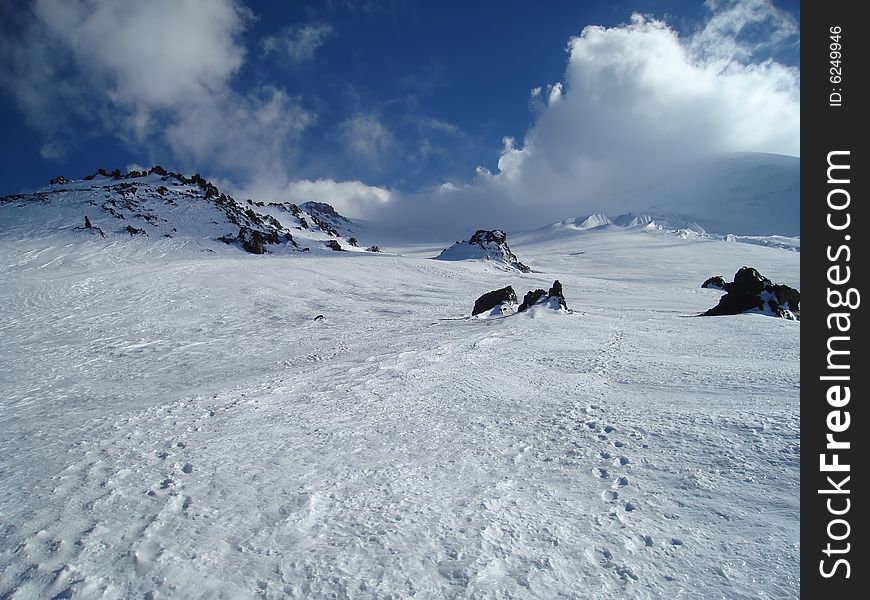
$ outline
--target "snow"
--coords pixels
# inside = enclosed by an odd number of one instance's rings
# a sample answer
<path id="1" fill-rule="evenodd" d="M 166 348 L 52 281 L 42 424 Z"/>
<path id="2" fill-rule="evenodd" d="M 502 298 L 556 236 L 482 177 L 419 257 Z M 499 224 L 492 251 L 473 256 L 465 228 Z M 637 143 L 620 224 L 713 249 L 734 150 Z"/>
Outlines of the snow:
<path id="1" fill-rule="evenodd" d="M 253 256 L 203 237 L 82 236 L 67 224 L 82 211 L 0 205 L 0 394 L 0 598 L 373 598 L 404 597 L 775 598 L 799 596 L 799 323 L 756 315 L 692 318 L 717 302 L 721 292 L 698 287 L 707 277 L 751 265 L 774 280 L 800 288 L 799 253 L 787 249 L 639 229 L 541 230 L 510 236 L 510 244 L 534 272 L 497 271 L 485 262 L 431 260 L 443 245 L 403 245 L 375 239 L 390 253 L 290 253 Z M 534 317 L 467 319 L 476 296 L 510 284 L 519 291 L 548 287 L 559 278 L 572 314 L 534 308 Z"/>
<path id="2" fill-rule="evenodd" d="M 505 234 L 500 230 L 487 231 L 479 230 L 467 241 L 458 241 L 443 250 L 434 258 L 443 261 L 483 261 L 496 269 L 509 271 L 528 272 L 527 266 L 520 262 L 507 243 Z"/>
<path id="3" fill-rule="evenodd" d="M 363 247 L 355 247 L 344 238 L 359 234 L 353 223 L 333 211 L 326 205 L 307 203 L 302 207 L 289 203 L 241 201 L 226 197 L 210 199 L 203 188 L 189 180 L 153 173 L 146 176 L 120 180 L 99 176 L 91 180 L 82 180 L 47 186 L 30 194 L 10 196 L 0 199 L 3 223 L 10 233 L 27 239 L 34 232 L 78 232 L 79 237 L 94 234 L 82 229 L 85 217 L 108 238 L 111 243 L 130 237 L 126 227 L 141 229 L 150 237 L 179 239 L 182 244 L 194 246 L 200 250 L 215 252 L 224 250 L 226 246 L 221 237 L 235 241 L 241 225 L 264 232 L 277 231 L 281 238 L 280 244 L 267 244 L 268 252 L 291 252 L 307 248 L 314 252 L 332 252 L 323 245 L 331 241 L 337 241 L 344 250 L 364 252 Z M 291 234 L 293 242 L 284 239 L 284 234 Z"/>

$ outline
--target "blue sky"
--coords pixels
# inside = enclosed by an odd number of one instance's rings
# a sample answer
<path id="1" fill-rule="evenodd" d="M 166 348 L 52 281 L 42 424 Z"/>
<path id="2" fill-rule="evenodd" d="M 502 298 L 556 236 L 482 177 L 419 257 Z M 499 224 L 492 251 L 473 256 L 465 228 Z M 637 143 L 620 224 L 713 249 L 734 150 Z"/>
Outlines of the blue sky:
<path id="1" fill-rule="evenodd" d="M 626 133 L 595 132 L 596 112 L 609 103 L 575 105 L 574 114 L 553 105 L 559 98 L 591 93 L 580 84 L 594 86 L 634 113 L 630 93 L 650 93 L 624 81 L 625 73 L 642 72 L 647 58 L 631 58 L 641 51 L 675 57 L 672 46 L 686 51 L 692 78 L 723 77 L 735 97 L 752 88 L 744 79 L 761 75 L 767 94 L 752 101 L 777 107 L 762 121 L 794 120 L 794 107 L 799 105 L 799 3 L 766 0 L 589 2 L 445 2 L 388 0 L 285 2 L 219 0 L 156 1 L 40 0 L 1 3 L 0 124 L 2 128 L 0 194 L 41 186 L 58 174 L 77 179 L 97 169 L 158 164 L 187 172 L 198 171 L 238 194 L 301 200 L 304 193 L 342 205 L 361 197 L 360 207 L 398 197 L 417 197 L 438 189 L 472 189 L 486 176 L 508 180 L 509 167 L 520 159 L 529 166 L 556 147 L 560 157 L 596 159 L 594 152 L 545 133 L 549 122 L 585 123 L 592 142 L 606 154 L 609 141 Z M 799 120 L 741 144 L 722 141 L 721 151 L 764 151 L 799 155 Z M 588 26 L 601 26 L 607 35 L 594 45 L 592 37 L 568 50 L 569 42 Z M 712 102 L 724 121 L 740 110 L 737 97 L 728 106 L 706 95 L 692 105 Z M 663 112 L 651 121 L 680 117 Z M 522 179 L 535 180 L 535 172 L 527 170 Z M 728 137 L 717 130 L 709 135 L 715 139 Z M 677 64 L 675 78 L 686 70 Z M 632 22 L 634 13 L 648 16 Z"/>

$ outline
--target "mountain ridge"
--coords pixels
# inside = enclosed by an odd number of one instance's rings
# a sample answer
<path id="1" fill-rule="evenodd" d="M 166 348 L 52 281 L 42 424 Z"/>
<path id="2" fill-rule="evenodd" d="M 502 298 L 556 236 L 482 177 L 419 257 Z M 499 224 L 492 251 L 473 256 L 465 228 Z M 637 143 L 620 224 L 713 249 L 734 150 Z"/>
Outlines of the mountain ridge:
<path id="1" fill-rule="evenodd" d="M 134 170 L 122 175 L 118 168 L 111 172 L 101 168 L 80 180 L 70 180 L 62 176 L 51 179 L 49 185 L 31 192 L 0 197 L 0 205 L 6 232 L 18 230 L 23 233 L 65 231 L 76 234 L 98 234 L 102 237 L 123 235 L 191 239 L 200 243 L 221 242 L 255 254 L 270 252 L 309 251 L 313 249 L 362 251 L 355 237 L 359 228 L 327 204 L 310 202 L 299 204 L 290 202 L 238 201 L 198 174 L 190 176 L 167 170 L 158 165 L 146 171 Z"/>

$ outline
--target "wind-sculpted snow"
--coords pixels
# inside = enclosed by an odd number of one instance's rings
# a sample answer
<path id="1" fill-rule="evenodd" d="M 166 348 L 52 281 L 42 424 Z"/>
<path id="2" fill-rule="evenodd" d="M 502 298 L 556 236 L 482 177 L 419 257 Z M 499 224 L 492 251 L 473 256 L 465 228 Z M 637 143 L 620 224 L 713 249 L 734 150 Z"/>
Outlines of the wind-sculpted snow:
<path id="1" fill-rule="evenodd" d="M 275 253 L 262 256 L 173 245 L 175 240 L 110 234 L 109 238 L 23 235 L 18 222 L 0 233 L 0 412 L 0 598 L 594 598 L 598 600 L 673 598 L 793 598 L 799 596 L 799 322 L 748 315 L 717 319 L 686 318 L 713 305 L 722 292 L 697 287 L 711 272 L 731 273 L 745 263 L 799 288 L 799 253 L 773 248 L 622 228 L 548 240 L 532 234 L 512 236 L 512 244 L 535 271 L 521 276 L 474 261 L 432 261 L 433 247 L 387 247 L 386 253 Z M 468 309 L 481 292 L 518 284 L 521 290 L 550 287 L 559 278 L 574 314 L 540 310 L 533 318 L 467 319 Z"/>

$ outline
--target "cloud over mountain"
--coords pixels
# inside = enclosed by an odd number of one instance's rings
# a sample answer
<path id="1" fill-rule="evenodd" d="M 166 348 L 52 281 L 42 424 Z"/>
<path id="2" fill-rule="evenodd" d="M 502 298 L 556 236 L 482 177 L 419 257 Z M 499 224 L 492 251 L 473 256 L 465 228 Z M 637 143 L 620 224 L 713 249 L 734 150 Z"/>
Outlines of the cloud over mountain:
<path id="1" fill-rule="evenodd" d="M 694 35 L 682 36 L 664 21 L 635 13 L 627 24 L 610 28 L 590 26 L 568 42 L 564 81 L 531 90 L 537 118 L 521 142 L 506 136 L 495 171 L 480 166 L 475 179 L 463 187 L 453 186 L 410 198 L 398 210 L 431 224 L 443 221 L 454 211 L 466 211 L 479 226 L 521 227 L 529 223 L 530 209 L 542 223 L 585 212 L 647 210 L 650 188 L 662 190 L 670 179 L 682 189 L 697 186 L 685 183 L 694 170 L 709 169 L 711 162 L 743 151 L 800 156 L 800 70 L 754 56 L 761 45 L 790 43 L 796 37 L 796 24 L 764 0 L 744 0 L 730 3 L 707 3 L 714 10 L 707 24 Z M 707 190 L 728 201 L 722 190 Z"/>

